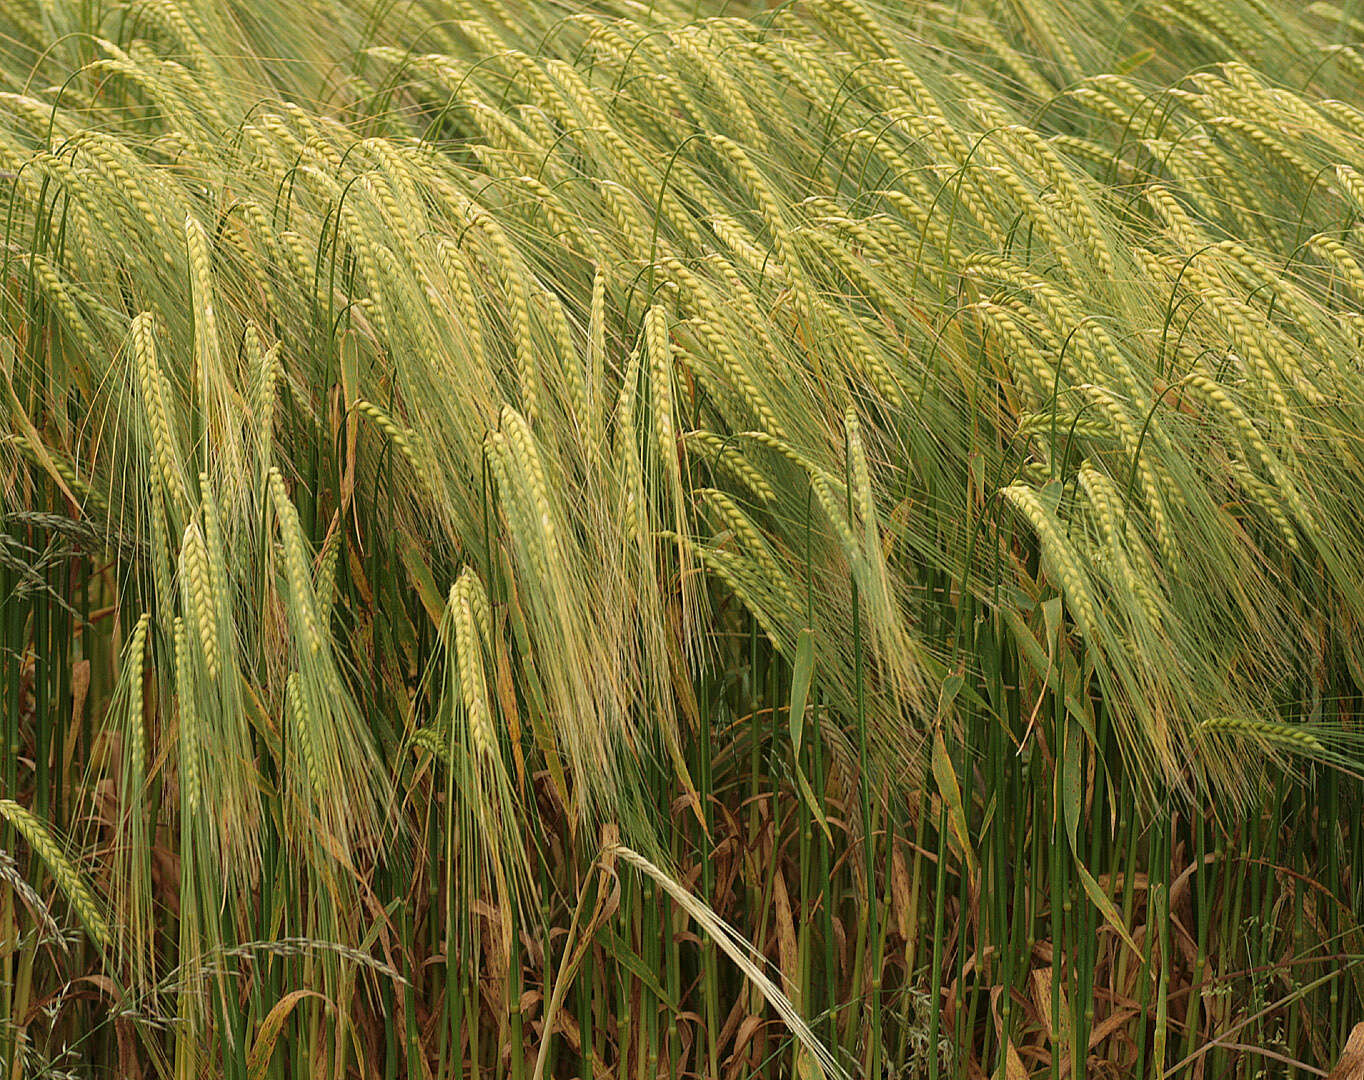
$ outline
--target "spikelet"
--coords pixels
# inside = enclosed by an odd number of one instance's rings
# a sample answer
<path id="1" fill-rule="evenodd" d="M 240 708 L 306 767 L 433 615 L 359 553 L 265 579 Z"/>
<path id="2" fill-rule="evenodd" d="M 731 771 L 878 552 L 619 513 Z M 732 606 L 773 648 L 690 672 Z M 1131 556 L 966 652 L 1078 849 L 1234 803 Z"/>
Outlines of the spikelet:
<path id="1" fill-rule="evenodd" d="M 317 596 L 320 622 L 324 627 L 328 625 L 337 593 L 337 576 L 342 533 L 339 522 L 335 519 L 324 540 L 318 559 L 315 580 L 315 591 Z"/>
<path id="2" fill-rule="evenodd" d="M 876 514 L 869 468 L 861 436 L 861 430 L 855 406 L 848 406 L 844 414 L 844 423 L 847 446 L 847 458 L 851 484 L 851 499 L 850 513 L 855 512 L 859 516 L 869 540 L 874 543 Z"/>
<path id="3" fill-rule="evenodd" d="M 261 461 L 268 466 L 273 450 L 275 420 L 278 401 L 278 387 L 282 372 L 280 358 L 281 342 L 277 342 L 267 349 L 263 349 L 253 323 L 249 325 L 247 355 L 254 358 L 256 363 L 256 377 L 253 406 Z"/>
<path id="4" fill-rule="evenodd" d="M 122 208 L 125 199 L 132 205 L 143 223 L 149 227 L 152 236 L 164 241 L 165 228 L 161 217 L 154 208 L 152 200 L 130 172 L 124 162 L 125 157 L 131 156 L 131 150 L 121 147 L 115 139 L 102 133 L 86 130 L 77 138 L 81 148 L 108 180 L 111 191 L 117 194 L 113 205 Z M 136 219 L 129 217 L 133 234 L 137 235 Z M 168 250 L 164 253 L 169 261 L 170 255 Z"/>
<path id="5" fill-rule="evenodd" d="M 791 609 L 799 609 L 800 602 L 786 575 L 777 562 L 768 543 L 751 520 L 734 499 L 727 493 L 714 488 L 701 488 L 697 493 L 702 496 L 737 541 L 742 551 L 753 560 L 772 588 L 778 591 Z"/>
<path id="6" fill-rule="evenodd" d="M 448 606 L 451 619 L 461 695 L 475 752 L 488 761 L 497 756 L 497 740 L 488 696 L 483 657 L 487 643 L 486 624 L 477 612 L 487 610 L 487 600 L 481 582 L 471 569 L 465 568 L 450 591 Z"/>
<path id="7" fill-rule="evenodd" d="M 747 39 L 750 27 L 742 22 L 729 22 L 730 31 L 724 34 L 724 46 L 717 52 L 713 46 L 718 43 L 717 28 L 722 20 L 711 19 L 702 21 L 711 46 L 707 54 L 707 68 L 714 71 L 722 62 L 728 75 L 738 77 L 728 79 L 720 95 L 727 109 L 731 109 L 730 100 L 747 98 L 746 106 L 755 118 L 779 116 L 785 110 L 779 91 L 785 89 L 781 82 L 773 79 L 774 69 L 756 60 L 754 53 L 746 48 L 750 43 Z M 668 75 L 664 83 L 674 88 L 677 95 L 686 95 L 681 83 Z M 770 138 L 761 135 L 752 145 L 770 145 Z M 685 129 L 677 124 L 674 131 L 696 130 L 696 128 Z M 650 38 L 648 44 L 653 45 L 656 39 Z M 699 26 L 695 36 L 699 37 L 701 32 Z M 678 115 L 687 115 L 684 108 Z M 656 48 L 650 55 L 658 56 Z"/>
<path id="8" fill-rule="evenodd" d="M 188 817 L 197 818 L 201 804 L 201 778 L 200 763 L 201 743 L 200 718 L 197 712 L 196 683 L 185 621 L 176 615 L 173 626 L 175 658 L 176 689 L 179 719 L 179 746 L 181 781 L 185 811 Z"/>
<path id="9" fill-rule="evenodd" d="M 1035 300 L 1049 321 L 1049 332 L 1065 341 L 1066 353 L 1074 373 L 1074 381 L 1082 382 L 1087 372 L 1095 380 L 1116 378 L 1124 391 L 1136 404 L 1149 401 L 1149 390 L 1144 388 L 1112 338 L 1096 320 L 1080 318 L 1071 296 L 1046 279 L 1003 258 L 987 255 L 970 257 L 966 273 L 989 277 L 1019 289 Z"/>
<path id="10" fill-rule="evenodd" d="M 896 56 L 898 51 L 893 40 L 864 6 L 855 0 L 820 0 L 818 7 L 827 9 L 827 15 L 821 12 L 822 20 L 836 30 L 853 29 L 865 40 L 866 45 L 856 36 L 844 32 L 838 35 L 860 60 L 866 61 Z"/>
<path id="11" fill-rule="evenodd" d="M 412 746 L 426 751 L 444 763 L 449 763 L 449 734 L 442 725 L 428 724 L 423 726 L 413 733 L 410 740 Z"/>
<path id="12" fill-rule="evenodd" d="M 297 672 L 291 672 L 286 681 L 286 698 L 294 740 L 299 748 L 298 755 L 303 764 L 309 786 L 319 803 L 325 803 L 327 790 L 320 764 L 313 721 L 313 710 L 307 694 L 307 685 Z"/>
<path id="13" fill-rule="evenodd" d="M 807 306 L 817 311 L 820 316 L 837 328 L 840 351 L 846 352 L 848 360 L 854 364 L 858 376 L 876 389 L 890 406 L 897 408 L 903 407 L 906 393 L 892 371 L 883 360 L 883 354 L 865 324 L 853 318 L 820 296 L 811 293 L 807 298 Z"/>
<path id="14" fill-rule="evenodd" d="M 716 134 L 711 136 L 711 142 L 727 159 L 743 182 L 746 191 L 758 205 L 767 224 L 779 263 L 795 286 L 798 273 L 793 254 L 786 242 L 786 235 L 779 202 L 767 182 L 744 149 L 728 137 Z"/>
<path id="15" fill-rule="evenodd" d="M 8 885 L 22 902 L 41 928 L 42 936 L 65 950 L 65 943 L 62 939 L 60 929 L 43 899 L 28 881 L 20 875 L 17 863 L 7 851 L 0 849 L 0 884 Z"/>
<path id="16" fill-rule="evenodd" d="M 538 179 L 528 175 L 521 174 L 508 177 L 512 182 L 529 190 L 537 199 L 553 229 L 554 240 L 565 245 L 578 254 L 591 258 L 600 258 L 604 254 L 593 236 L 584 230 L 574 212 L 567 208 L 561 195 Z"/>
<path id="17" fill-rule="evenodd" d="M 197 524 L 192 523 L 186 527 L 182 540 L 179 564 L 179 572 L 184 598 L 184 609 L 192 616 L 209 679 L 216 680 L 218 673 L 218 639 L 215 612 L 213 584 L 210 577 L 209 562 L 202 534 Z"/>
<path id="18" fill-rule="evenodd" d="M 778 419 L 767 396 L 750 376 L 730 343 L 731 339 L 725 327 L 703 316 L 689 319 L 685 325 L 697 335 L 709 352 L 719 363 L 726 376 L 764 429 L 781 438 L 786 438 L 785 429 Z"/>
<path id="19" fill-rule="evenodd" d="M 762 271 L 766 257 L 764 252 L 753 242 L 753 237 L 738 220 L 727 214 L 715 214 L 708 219 L 708 224 L 719 239 L 752 270 Z"/>
<path id="20" fill-rule="evenodd" d="M 983 142 L 979 154 L 989 166 L 992 186 L 1001 189 L 993 193 L 997 209 L 1003 213 L 1015 212 L 1015 207 L 1022 211 L 1026 219 L 1045 241 L 1067 277 L 1079 282 L 1081 275 L 1069 253 L 1069 242 L 1051 214 L 1015 172 L 1016 164 L 1003 154 L 996 151 L 987 142 Z"/>
<path id="21" fill-rule="evenodd" d="M 244 243 L 249 239 L 255 239 L 264 246 L 267 258 L 266 269 L 272 277 L 271 285 L 277 296 L 279 288 L 287 288 L 292 284 L 298 287 L 311 288 L 312 275 L 306 272 L 300 275 L 298 266 L 288 264 L 291 254 L 280 243 L 275 230 L 265 212 L 255 199 L 240 199 L 238 204 L 246 220 Z M 292 271 L 296 280 L 291 283 L 286 275 Z M 258 351 L 246 353 L 250 358 L 259 355 Z"/>
<path id="22" fill-rule="evenodd" d="M 24 455 L 36 466 L 43 468 L 50 464 L 82 508 L 99 519 L 108 519 L 108 508 L 106 500 L 81 479 L 66 457 L 49 446 L 39 444 L 27 435 L 18 435 L 15 443 Z"/>
<path id="23" fill-rule="evenodd" d="M 1144 452 L 1145 448 L 1119 397 L 1109 389 L 1091 384 L 1082 384 L 1079 388 L 1098 410 L 1121 441 L 1124 449 L 1131 461 L 1131 467 L 1140 483 L 1157 543 L 1170 568 L 1175 569 L 1182 565 L 1183 556 L 1166 507 L 1166 499 L 1175 494 L 1173 484 L 1163 483 L 1152 456 Z"/>
<path id="24" fill-rule="evenodd" d="M 641 350 L 637 348 L 630 351 L 615 410 L 616 424 L 615 440 L 621 474 L 620 486 L 623 490 L 624 533 L 632 544 L 643 544 L 648 536 L 643 467 L 639 454 L 636 410 L 641 364 Z"/>
<path id="25" fill-rule="evenodd" d="M 1209 118 L 1210 122 L 1235 132 L 1248 140 L 1259 150 L 1278 159 L 1297 172 L 1304 180 L 1311 182 L 1315 177 L 1317 170 L 1314 166 L 1282 141 L 1252 122 L 1239 117 L 1223 115 Z"/>
<path id="26" fill-rule="evenodd" d="M 291 608 L 297 612 L 304 637 L 304 644 L 315 657 L 322 652 L 323 642 L 316 610 L 305 544 L 296 509 L 288 496 L 282 475 L 277 468 L 272 467 L 269 476 L 270 494 L 280 528 L 286 571 L 291 593 Z"/>
<path id="27" fill-rule="evenodd" d="M 171 36 L 193 63 L 195 74 L 204 80 L 215 100 L 225 100 L 223 83 L 217 67 L 202 44 L 208 36 L 207 30 L 194 11 L 182 6 L 174 0 L 143 0 L 138 9 L 140 18 L 145 18 L 157 25 Z"/>
<path id="28" fill-rule="evenodd" d="M 874 262 L 866 257 L 870 252 L 879 252 L 880 244 L 873 236 L 869 241 L 874 247 L 854 236 L 850 240 L 834 235 L 833 228 L 851 232 L 840 219 L 824 217 L 817 221 L 818 228 L 805 228 L 797 231 L 796 235 L 820 252 L 854 287 L 865 299 L 870 308 L 881 313 L 895 312 L 900 306 L 899 294 L 886 275 L 884 262 L 879 259 Z M 853 244 L 861 248 L 861 259 L 852 248 Z M 871 232 L 859 226 L 857 232 Z"/>
<path id="29" fill-rule="evenodd" d="M 1296 725 L 1250 717 L 1209 717 L 1195 724 L 1194 733 L 1204 735 L 1216 734 L 1246 737 L 1253 740 L 1311 756 L 1320 756 L 1326 754 L 1326 749 L 1314 733 L 1300 728 Z"/>
<path id="30" fill-rule="evenodd" d="M 147 744 L 144 716 L 144 670 L 146 646 L 150 617 L 150 613 L 143 613 L 133 628 L 125 656 L 125 664 L 129 667 L 128 680 L 129 693 L 128 712 L 130 725 L 129 772 L 136 790 L 128 794 L 140 797 L 141 789 L 146 779 Z"/>
<path id="31" fill-rule="evenodd" d="M 1196 290 L 1206 309 L 1213 313 L 1219 323 L 1228 331 L 1238 353 L 1243 355 L 1255 370 L 1258 385 L 1272 402 L 1285 431 L 1294 436 L 1297 430 L 1297 421 L 1268 350 L 1268 343 L 1253 311 L 1236 297 L 1226 295 L 1205 271 L 1191 263 L 1185 270 L 1185 277 Z M 1303 378 L 1295 365 L 1282 365 L 1299 379 Z"/>
<path id="32" fill-rule="evenodd" d="M 42 860 L 84 925 L 91 939 L 101 948 L 107 947 L 111 940 L 109 926 L 77 867 L 66 857 L 60 845 L 50 831 L 32 812 L 11 799 L 0 799 L 0 815 L 22 835 L 32 849 Z"/>
<path id="33" fill-rule="evenodd" d="M 72 167 L 64 158 L 44 152 L 35 156 L 33 161 L 41 170 L 57 179 L 66 193 L 81 207 L 101 237 L 108 238 L 118 237 L 123 230 L 115 225 L 106 212 L 106 204 L 96 193 L 93 185 L 87 182 L 87 177 Z"/>
<path id="34" fill-rule="evenodd" d="M 1245 462 L 1232 457 L 1227 463 L 1231 478 L 1253 503 L 1261 509 L 1273 524 L 1291 551 L 1298 553 L 1301 549 L 1298 532 L 1285 510 L 1282 498 L 1273 485 L 1265 483 Z"/>
<path id="35" fill-rule="evenodd" d="M 713 469 L 722 468 L 748 492 L 757 502 L 770 505 L 777 500 L 776 491 L 757 469 L 745 458 L 740 449 L 734 442 L 728 441 L 711 431 L 697 429 L 686 433 L 686 441 L 695 443 L 700 447 L 705 460 Z"/>
<path id="36" fill-rule="evenodd" d="M 380 245 L 371 238 L 379 233 L 362 221 L 350 202 L 342 203 L 339 214 L 345 240 L 350 245 L 368 294 L 363 303 L 363 309 L 382 339 L 391 341 L 391 330 L 387 315 L 387 298 L 383 285 L 380 257 L 377 250 Z"/>
<path id="37" fill-rule="evenodd" d="M 261 294 L 260 299 L 265 310 L 274 311 L 281 310 L 281 303 L 276 285 L 275 271 L 263 263 L 256 248 L 251 242 L 244 225 L 237 223 L 224 228 L 222 241 L 231 248 L 234 255 L 246 268 L 248 277 Z"/>
<path id="38" fill-rule="evenodd" d="M 610 179 L 599 181 L 599 189 L 605 200 L 613 221 L 629 248 L 636 251 L 647 252 L 650 248 L 649 222 L 636 197 L 631 191 L 615 181 Z"/>
<path id="39" fill-rule="evenodd" d="M 716 63 L 712 53 L 697 46 L 694 40 L 694 33 L 688 33 L 685 29 L 669 35 L 677 55 L 687 57 L 705 73 L 704 86 L 715 93 L 723 107 L 723 113 L 727 122 L 735 125 L 742 137 L 743 144 L 752 149 L 763 147 L 767 142 L 755 116 L 736 83 L 730 76 L 726 66 Z M 744 90 L 751 92 L 751 87 Z"/>
<path id="40" fill-rule="evenodd" d="M 415 251 L 414 237 L 416 229 L 394 193 L 394 185 L 380 172 L 364 174 L 357 185 L 378 203 L 383 221 L 395 234 L 400 248 L 406 252 Z M 382 140 L 370 139 L 360 143 L 358 149 L 368 149 L 372 151 L 382 151 L 384 144 Z M 413 197 L 409 205 L 420 206 L 420 202 Z"/>
<path id="41" fill-rule="evenodd" d="M 1343 189 L 1355 205 L 1357 212 L 1364 213 L 1364 175 L 1350 165 L 1338 164 L 1335 170 L 1337 179 Z"/>
<path id="42" fill-rule="evenodd" d="M 1205 234 L 1185 208 L 1163 185 L 1153 184 L 1145 189 L 1144 194 L 1182 247 L 1196 250 L 1201 248 L 1208 242 Z"/>
<path id="43" fill-rule="evenodd" d="M 376 405 L 364 399 L 357 399 L 351 407 L 375 423 L 390 439 L 428 489 L 432 489 L 418 451 L 417 436 L 412 430 L 401 426 L 391 417 Z"/>
<path id="44" fill-rule="evenodd" d="M 901 234 L 901 247 L 906 252 L 921 258 L 927 241 L 931 240 L 939 252 L 946 256 L 951 265 L 960 266 L 966 264 L 966 255 L 952 241 L 952 236 L 942 224 L 923 207 L 932 204 L 932 195 L 921 196 L 918 201 L 900 190 L 883 189 L 875 193 L 877 198 L 895 209 L 897 213 L 908 219 L 917 228 L 917 234 L 888 218 L 888 225 Z"/>
<path id="45" fill-rule="evenodd" d="M 1301 527 L 1310 535 L 1315 535 L 1317 530 L 1315 519 L 1299 492 L 1288 471 L 1264 439 L 1251 417 L 1233 400 L 1222 385 L 1203 372 L 1195 371 L 1185 377 L 1185 383 L 1227 420 L 1245 446 L 1249 447 L 1273 479 L 1279 494 L 1271 500 L 1270 514 L 1277 518 L 1283 516 L 1278 504 L 1280 498 L 1292 508 Z M 1297 538 L 1291 529 L 1282 529 L 1293 551 L 1300 549 Z"/>
<path id="46" fill-rule="evenodd" d="M 487 367 L 484 339 L 477 297 L 465 258 L 456 245 L 448 240 L 441 240 L 437 247 L 437 256 L 442 270 L 452 286 L 459 315 L 458 324 L 468 343 L 474 363 L 481 369 Z"/>
<path id="47" fill-rule="evenodd" d="M 130 327 L 137 378 L 144 410 L 151 433 L 152 451 L 167 494 L 173 506 L 183 508 L 187 501 L 183 467 L 171 429 L 165 382 L 158 364 L 151 314 L 144 312 L 134 318 Z"/>
<path id="48" fill-rule="evenodd" d="M 1057 94 L 1057 88 L 1050 83 L 1032 60 L 1020 53 L 1000 30 L 993 19 L 988 17 L 975 17 L 970 20 L 971 33 L 985 43 L 1007 67 L 1011 75 L 1038 101 L 1050 100 Z M 1119 122 L 1124 122 L 1127 117 L 1123 116 Z"/>
<path id="49" fill-rule="evenodd" d="M 1108 546 L 1108 553 L 1124 583 L 1135 595 L 1150 626 L 1154 627 L 1160 625 L 1161 611 L 1157 596 L 1151 585 L 1136 572 L 1128 555 L 1128 545 L 1141 546 L 1139 540 L 1129 539 L 1126 533 L 1126 511 L 1121 495 L 1112 479 L 1102 472 L 1087 459 L 1080 466 L 1078 477 L 1090 511 L 1097 523 Z"/>
<path id="50" fill-rule="evenodd" d="M 680 490 L 681 482 L 678 460 L 673 411 L 673 355 L 666 311 L 660 304 L 648 309 L 645 318 L 646 351 L 649 359 L 649 376 L 653 406 L 652 410 L 657 450 L 675 490 Z"/>
<path id="51" fill-rule="evenodd" d="M 1055 518 L 1044 506 L 1030 487 L 1019 483 L 1002 489 L 1002 495 L 1029 522 L 1051 566 L 1054 570 L 1081 633 L 1087 638 L 1092 637 L 1097 627 L 1097 611 L 1083 566 Z"/>
<path id="52" fill-rule="evenodd" d="M 771 359 L 766 369 L 775 375 L 777 371 L 773 364 L 781 354 L 778 345 L 767 329 L 767 314 L 757 295 L 750 289 L 736 269 L 727 260 L 714 256 L 706 261 L 724 280 L 725 288 L 717 292 L 703 288 L 693 288 L 704 317 L 723 326 L 725 320 L 715 318 L 712 312 L 718 309 L 732 308 L 747 332 L 752 334 L 758 347 L 757 354 Z M 670 273 L 679 281 L 687 280 L 684 267 L 680 260 L 670 259 L 667 263 Z M 677 272 L 679 267 L 683 269 L 683 275 Z"/>
<path id="53" fill-rule="evenodd" d="M 599 263 L 594 269 L 590 308 L 586 376 L 584 381 L 583 414 L 580 418 L 585 434 L 585 443 L 590 453 L 594 453 L 601 445 L 603 437 L 603 411 L 605 402 L 606 322 L 606 274 Z"/>
<path id="54" fill-rule="evenodd" d="M 1016 433 L 1019 438 L 1043 435 L 1050 436 L 1053 430 L 1059 440 L 1073 436 L 1090 439 L 1113 438 L 1114 432 L 1104 419 L 1088 417 L 1081 414 L 1056 413 L 1044 411 L 1024 415 L 1020 418 Z"/>
<path id="55" fill-rule="evenodd" d="M 189 264 L 193 299 L 195 368 L 206 381 L 208 370 L 216 370 L 218 366 L 216 355 L 218 340 L 210 250 L 207 236 L 201 223 L 190 214 L 184 219 L 184 232 Z"/>
<path id="56" fill-rule="evenodd" d="M 664 531 L 661 536 L 681 542 L 704 568 L 720 580 L 754 618 L 772 645 L 779 649 L 789 649 L 793 644 L 785 630 L 799 609 L 793 606 L 783 613 L 784 596 L 767 582 L 755 562 L 724 550 L 694 543 L 689 539 Z"/>
<path id="57" fill-rule="evenodd" d="M 553 336 L 564 380 L 568 383 L 567 397 L 574 416 L 581 417 L 586 412 L 584 375 L 567 313 L 562 302 L 556 294 L 547 289 L 540 289 L 536 295 L 538 307 L 547 313 L 545 319 Z"/>
<path id="58" fill-rule="evenodd" d="M 532 424 L 538 423 L 539 408 L 539 379 L 532 348 L 532 329 L 527 296 L 527 289 L 519 259 L 505 233 L 492 216 L 480 210 L 475 220 L 476 226 L 489 242 L 499 262 L 502 283 L 509 302 L 513 352 L 518 380 L 522 410 Z"/>
<path id="59" fill-rule="evenodd" d="M 850 558 L 857 559 L 858 544 L 848 520 L 846 492 L 839 493 L 841 482 L 811 458 L 795 449 L 792 445 L 765 432 L 750 431 L 739 434 L 744 439 L 777 452 L 799 467 L 805 474 L 817 501 L 829 520 Z"/>
<path id="60" fill-rule="evenodd" d="M 1322 356 L 1330 356 L 1333 347 L 1321 337 L 1315 326 L 1315 320 L 1295 286 L 1283 275 L 1247 250 L 1243 245 L 1233 240 L 1221 240 L 1214 245 L 1214 250 L 1231 258 L 1240 269 L 1259 286 L 1271 289 L 1276 302 L 1289 312 L 1298 330 L 1305 334 Z M 1295 364 L 1288 363 L 1284 357 L 1280 364 L 1292 374 L 1299 390 L 1315 405 L 1325 404 L 1325 398 Z"/>
<path id="61" fill-rule="evenodd" d="M 204 547 L 207 559 L 211 589 L 215 604 L 211 610 L 216 617 L 218 612 L 230 609 L 230 586 L 226 555 L 226 548 L 219 506 L 207 473 L 201 472 L 199 478 Z"/>
<path id="62" fill-rule="evenodd" d="M 536 442 L 526 418 L 509 406 L 504 405 L 499 417 L 501 429 L 505 434 L 514 458 L 523 470 L 530 487 L 530 500 L 538 516 L 538 524 L 543 533 L 547 551 L 552 554 L 557 553 L 557 540 L 556 527 L 549 500 L 550 488 Z"/>
<path id="63" fill-rule="evenodd" d="M 1309 239 L 1308 244 L 1328 261 L 1351 287 L 1361 301 L 1364 301 L 1364 270 L 1345 246 L 1331 237 L 1320 233 Z"/>
<path id="64" fill-rule="evenodd" d="M 40 254 L 35 253 L 28 255 L 28 260 L 42 289 L 61 316 L 64 324 L 87 353 L 97 352 L 97 345 L 87 326 L 87 322 L 72 298 L 71 291 L 60 278 L 50 262 Z"/>

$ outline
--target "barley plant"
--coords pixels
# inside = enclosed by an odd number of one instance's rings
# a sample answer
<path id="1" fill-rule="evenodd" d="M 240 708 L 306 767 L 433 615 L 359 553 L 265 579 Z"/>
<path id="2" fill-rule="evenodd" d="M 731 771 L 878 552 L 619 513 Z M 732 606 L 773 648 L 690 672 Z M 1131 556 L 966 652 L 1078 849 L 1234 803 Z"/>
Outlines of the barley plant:
<path id="1" fill-rule="evenodd" d="M 2 0 L 0 26 L 0 1077 L 742 1080 L 1308 1077 L 1327 1071 L 1364 1006 L 1364 11 L 1347 0 L 784 0 Z"/>

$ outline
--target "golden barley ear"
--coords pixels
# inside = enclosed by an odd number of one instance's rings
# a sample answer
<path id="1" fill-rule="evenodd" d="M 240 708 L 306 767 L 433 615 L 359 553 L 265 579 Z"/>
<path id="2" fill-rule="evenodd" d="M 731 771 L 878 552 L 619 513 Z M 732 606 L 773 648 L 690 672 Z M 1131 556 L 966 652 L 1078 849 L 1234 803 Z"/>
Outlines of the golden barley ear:
<path id="1" fill-rule="evenodd" d="M 1356 1024 L 1352 1030 L 1340 1059 L 1334 1070 L 1329 1075 L 1327 1080 L 1364 1080 L 1364 1022 Z"/>

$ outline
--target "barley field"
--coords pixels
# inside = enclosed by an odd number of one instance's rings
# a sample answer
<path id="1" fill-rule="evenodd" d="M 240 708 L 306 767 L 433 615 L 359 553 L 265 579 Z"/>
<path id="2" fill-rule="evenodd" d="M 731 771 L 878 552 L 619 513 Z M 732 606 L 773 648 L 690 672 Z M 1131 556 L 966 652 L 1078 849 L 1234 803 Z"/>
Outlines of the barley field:
<path id="1" fill-rule="evenodd" d="M 1352 0 L 784 0 L 2 0 L 0 36 L 0 1079 L 269 1080 L 982 1080 L 1302 1078 L 1326 1075 L 1364 1008 L 1364 10 Z"/>

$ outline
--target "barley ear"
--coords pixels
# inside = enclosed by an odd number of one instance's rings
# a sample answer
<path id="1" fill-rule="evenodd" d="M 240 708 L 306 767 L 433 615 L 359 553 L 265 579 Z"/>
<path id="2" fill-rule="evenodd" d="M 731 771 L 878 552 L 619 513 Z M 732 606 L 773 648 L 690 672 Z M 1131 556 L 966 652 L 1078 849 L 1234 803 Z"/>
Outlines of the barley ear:
<path id="1" fill-rule="evenodd" d="M 20 833 L 48 868 L 63 893 L 80 918 L 92 940 L 102 949 L 108 946 L 110 939 L 109 926 L 77 867 L 68 859 L 55 837 L 35 815 L 15 801 L 8 799 L 0 799 L 0 815 Z"/>

